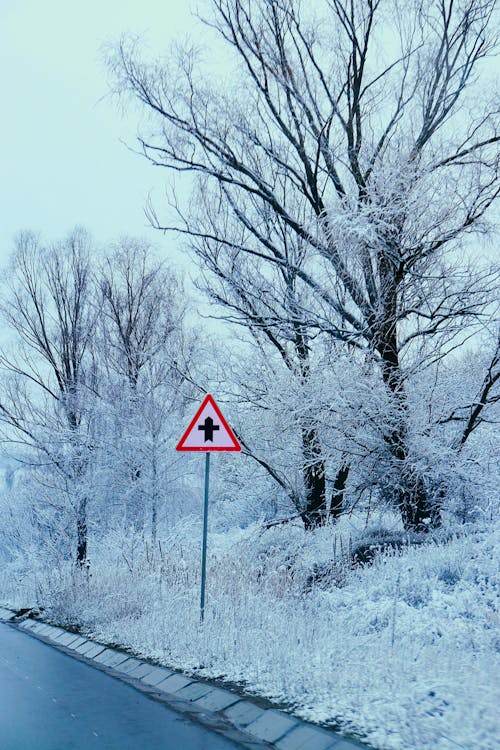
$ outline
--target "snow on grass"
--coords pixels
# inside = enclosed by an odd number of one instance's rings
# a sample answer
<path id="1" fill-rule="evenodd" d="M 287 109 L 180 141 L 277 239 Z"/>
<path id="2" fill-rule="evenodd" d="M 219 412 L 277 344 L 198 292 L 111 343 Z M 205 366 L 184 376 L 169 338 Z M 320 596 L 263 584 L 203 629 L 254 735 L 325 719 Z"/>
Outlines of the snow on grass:
<path id="1" fill-rule="evenodd" d="M 496 709 L 500 702 L 498 690 L 498 574 L 494 549 L 498 547 L 498 529 L 473 529 L 440 545 L 432 543 L 377 557 L 372 566 L 353 569 L 344 560 L 349 544 L 345 524 L 337 533 L 330 527 L 307 533 L 298 526 L 278 526 L 268 530 L 257 527 L 209 536 L 206 621 L 202 628 L 199 621 L 200 528 L 192 521 L 182 522 L 155 553 L 108 538 L 93 555 L 92 576 L 77 581 L 70 571 L 61 570 L 41 594 L 53 620 L 80 624 L 87 633 L 106 642 L 120 643 L 139 654 L 196 674 L 239 682 L 248 691 L 282 703 L 303 718 L 340 727 L 343 732 L 357 734 L 379 749 L 450 750 L 454 748 L 485 750 L 499 747 Z M 310 580 L 315 564 L 325 575 Z"/>

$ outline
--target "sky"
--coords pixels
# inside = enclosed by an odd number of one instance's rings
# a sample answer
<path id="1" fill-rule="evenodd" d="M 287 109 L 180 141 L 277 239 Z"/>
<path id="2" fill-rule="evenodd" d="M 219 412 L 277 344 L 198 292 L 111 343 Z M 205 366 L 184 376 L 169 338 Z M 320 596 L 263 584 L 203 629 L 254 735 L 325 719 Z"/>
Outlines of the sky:
<path id="1" fill-rule="evenodd" d="M 197 24 L 190 12 L 190 0 L 89 0 L 0 0 L 0 79 L 4 107 L 0 123 L 0 164 L 2 179 L 0 189 L 0 267 L 4 265 L 13 249 L 14 237 L 20 230 L 29 229 L 39 232 L 48 240 L 58 240 L 76 225 L 86 226 L 99 244 L 127 234 L 147 237 L 168 254 L 174 242 L 149 226 L 143 210 L 149 195 L 161 197 L 166 176 L 126 147 L 133 146 L 137 125 L 137 112 L 123 113 L 108 93 L 107 77 L 101 47 L 128 31 L 143 35 L 152 51 L 161 53 L 174 38 L 191 33 Z"/>
<path id="2" fill-rule="evenodd" d="M 196 276 L 197 271 L 191 259 L 181 251 L 181 239 L 171 236 L 165 236 L 150 226 L 143 210 L 150 196 L 154 207 L 161 209 L 168 172 L 157 169 L 126 146 L 134 147 L 139 117 L 136 108 L 124 112 L 110 95 L 102 48 L 127 32 L 142 35 L 152 56 L 165 52 L 172 41 L 190 35 L 206 43 L 206 29 L 201 37 L 199 23 L 191 9 L 205 4 L 204 0 L 53 0 L 0 0 L 0 80 L 3 106 L 0 128 L 0 270 L 13 250 L 15 234 L 24 229 L 37 231 L 48 240 L 58 240 L 77 224 L 89 229 L 98 244 L 104 244 L 125 234 L 145 237 L 160 247 L 161 253 L 190 276 Z M 198 305 L 206 305 L 195 292 Z"/>

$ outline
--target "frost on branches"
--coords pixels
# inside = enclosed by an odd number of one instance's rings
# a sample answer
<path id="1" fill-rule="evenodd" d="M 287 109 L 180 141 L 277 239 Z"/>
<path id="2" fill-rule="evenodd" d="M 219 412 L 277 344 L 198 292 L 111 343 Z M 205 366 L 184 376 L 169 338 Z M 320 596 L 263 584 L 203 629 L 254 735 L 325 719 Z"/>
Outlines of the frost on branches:
<path id="1" fill-rule="evenodd" d="M 222 306 L 224 316 L 248 327 L 289 366 L 292 358 L 296 377 L 307 380 L 311 341 L 326 337 L 371 363 L 389 396 L 385 442 L 389 472 L 383 491 L 399 510 L 406 530 L 424 531 L 440 525 L 444 489 L 439 478 L 422 472 L 413 451 L 410 433 L 409 378 L 418 376 L 487 324 L 496 275 L 487 265 L 469 261 L 472 238 L 484 229 L 488 210 L 498 192 L 498 139 L 486 65 L 495 48 L 493 2 L 421 2 L 410 9 L 400 2 L 317 2 L 313 10 L 289 0 L 213 0 L 206 27 L 222 43 L 235 74 L 230 84 L 194 46 L 172 53 L 167 64 L 142 62 L 138 40 L 124 38 L 109 59 L 117 91 L 138 101 L 148 118 L 139 142 L 147 159 L 173 173 L 188 173 L 195 185 L 192 202 L 179 200 L 173 191 L 170 212 L 152 208 L 152 220 L 159 228 L 182 234 L 199 259 L 209 291 Z M 323 446 L 314 422 L 301 423 L 306 524 L 320 522 L 342 502 L 348 463 L 343 461 L 334 469 L 340 493 L 328 498 L 321 479 L 324 473 Z M 476 84 L 483 72 L 486 86 Z"/>
<path id="2" fill-rule="evenodd" d="M 498 534 L 498 412 L 500 369 L 497 272 L 490 243 L 498 187 L 498 129 L 490 63 L 496 50 L 494 2 L 446 0 L 317 0 L 206 0 L 202 30 L 210 50 L 178 45 L 164 60 L 146 62 L 138 40 L 123 38 L 108 58 L 114 90 L 141 108 L 141 152 L 166 175 L 169 203 L 148 208 L 153 225 L 180 240 L 199 271 L 193 292 L 143 240 L 127 238 L 99 248 L 82 229 L 51 245 L 29 232 L 21 234 L 2 288 L 1 316 L 6 331 L 0 355 L 0 422 L 4 486 L 0 498 L 0 603 L 43 606 L 54 621 L 79 625 L 85 632 L 180 668 L 227 679 L 290 706 L 302 716 L 353 732 L 381 749 L 495 748 L 495 673 L 498 663 L 495 544 Z M 200 629 L 198 608 L 202 467 L 199 456 L 175 454 L 176 443 L 206 392 L 215 394 L 243 449 L 241 455 L 214 456 L 211 492 L 206 620 Z M 190 329 L 201 292 L 217 322 Z"/>

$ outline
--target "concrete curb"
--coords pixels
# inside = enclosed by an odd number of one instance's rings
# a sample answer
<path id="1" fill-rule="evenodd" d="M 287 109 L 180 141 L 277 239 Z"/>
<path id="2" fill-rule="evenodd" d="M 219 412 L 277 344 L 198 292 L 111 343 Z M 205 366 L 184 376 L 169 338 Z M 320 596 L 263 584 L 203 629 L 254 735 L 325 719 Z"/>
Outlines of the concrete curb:
<path id="1" fill-rule="evenodd" d="M 95 666 L 167 703 L 177 710 L 188 713 L 202 722 L 229 736 L 224 727 L 233 727 L 236 731 L 232 738 L 247 748 L 277 748 L 281 750 L 365 750 L 369 747 L 352 739 L 345 738 L 331 730 L 318 727 L 277 709 L 262 707 L 258 702 L 206 681 L 202 681 L 168 668 L 149 663 L 118 649 L 108 647 L 79 635 L 41 621 L 27 618 L 13 620 L 15 613 L 0 606 L 0 620 L 12 623 L 27 633 Z"/>

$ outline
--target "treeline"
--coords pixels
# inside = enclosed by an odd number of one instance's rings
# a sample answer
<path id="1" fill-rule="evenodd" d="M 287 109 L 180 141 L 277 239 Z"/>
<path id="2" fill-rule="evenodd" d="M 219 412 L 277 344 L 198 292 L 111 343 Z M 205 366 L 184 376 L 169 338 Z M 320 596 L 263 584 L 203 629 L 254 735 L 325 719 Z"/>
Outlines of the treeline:
<path id="1" fill-rule="evenodd" d="M 199 503 L 199 481 L 193 459 L 175 455 L 175 444 L 204 391 L 212 389 L 225 404 L 244 449 L 244 457 L 221 460 L 214 523 L 245 525 L 259 518 L 269 522 L 300 517 L 309 530 L 360 508 L 369 515 L 379 508 L 399 508 L 396 491 L 408 490 L 408 476 L 424 482 L 430 522 L 412 523 L 402 514 L 404 529 L 427 532 L 441 523 L 442 509 L 466 522 L 490 510 L 495 491 L 490 424 L 499 364 L 493 338 L 480 348 L 407 374 L 405 411 L 395 411 L 391 390 L 385 387 L 372 360 L 355 348 L 346 351 L 328 336 L 314 336 L 304 327 L 290 325 L 295 334 L 290 338 L 261 324 L 240 328 L 226 341 L 213 335 L 196 338 L 185 324 L 187 301 L 181 282 L 144 242 L 126 238 L 105 252 L 98 251 L 85 231 L 77 229 L 61 242 L 45 245 L 33 233 L 20 235 L 3 288 L 4 345 L 0 359 L 2 386 L 0 406 L 4 450 L 22 461 L 14 487 L 3 497 L 2 552 L 9 560 L 27 552 L 87 563 L 89 534 L 96 548 L 101 537 L 114 530 L 156 548 L 160 530 L 192 512 Z M 404 460 L 394 457 L 389 437 L 404 418 L 409 450 Z"/>
<path id="2" fill-rule="evenodd" d="M 492 2 L 421 2 L 409 9 L 389 0 L 374 2 L 318 2 L 316 15 L 290 0 L 213 0 L 207 28 L 231 59 L 231 84 L 199 49 L 176 46 L 166 61 L 143 61 L 138 41 L 124 38 L 108 60 L 114 89 L 144 112 L 141 152 L 179 182 L 163 220 L 163 208 L 149 212 L 153 225 L 181 237 L 201 270 L 197 281 L 224 322 L 203 353 L 183 326 L 185 302 L 180 282 L 139 241 L 125 241 L 102 261 L 92 260 L 84 234 L 76 233 L 59 245 L 43 249 L 31 234 L 20 237 L 3 314 L 19 350 L 2 354 L 3 390 L 0 405 L 5 438 L 29 445 L 59 479 L 76 519 L 76 559 L 85 560 L 90 485 L 96 498 L 110 497 L 134 528 L 147 528 L 155 544 L 159 507 L 174 506 L 180 484 L 168 484 L 166 467 L 174 414 L 181 425 L 187 407 L 211 389 L 228 408 L 247 458 L 221 467 L 225 480 L 218 495 L 237 524 L 263 514 L 266 519 L 300 517 L 309 530 L 355 508 L 393 507 L 405 532 L 425 533 L 440 526 L 446 514 L 457 511 L 463 520 L 487 512 L 494 494 L 494 426 L 500 376 L 497 303 L 498 269 L 482 239 L 499 190 L 499 140 L 485 64 L 496 50 Z"/>
<path id="3" fill-rule="evenodd" d="M 341 512 L 355 457 L 366 456 L 368 436 L 374 430 L 383 440 L 372 449 L 373 471 L 365 483 L 398 508 L 405 530 L 419 532 L 441 525 L 441 507 L 448 485 L 422 446 L 438 424 L 456 423 L 448 461 L 452 463 L 483 419 L 486 405 L 496 402 L 495 387 L 499 377 L 498 320 L 494 303 L 499 286 L 498 269 L 477 246 L 499 192 L 499 140 L 486 64 L 497 50 L 493 1 L 424 0 L 410 7 L 392 0 L 314 3 L 314 9 L 290 0 L 211 0 L 204 24 L 210 43 L 221 48 L 231 70 L 230 84 L 210 55 L 194 45 L 175 46 L 167 59 L 147 60 L 137 39 L 124 37 L 108 58 L 113 88 L 125 102 L 138 107 L 146 120 L 138 141 L 146 158 L 166 171 L 171 180 L 187 173 L 194 188 L 191 200 L 182 200 L 182 191 L 173 192 L 170 209 L 150 210 L 153 225 L 183 237 L 203 270 L 203 286 L 227 320 L 248 330 L 262 356 L 263 368 L 283 368 L 306 400 L 318 350 L 329 353 L 323 361 L 324 399 L 335 401 L 337 387 L 331 362 L 349 362 L 364 430 L 358 450 L 339 450 L 333 467 L 329 461 L 316 398 L 297 413 L 302 473 L 300 489 L 290 490 L 306 526 L 313 526 Z M 453 367 L 454 353 L 476 337 L 486 360 L 473 394 L 452 402 L 449 412 L 437 414 L 433 402 L 443 369 Z M 416 412 L 413 392 L 422 382 L 431 390 Z M 366 378 L 370 378 L 377 410 L 361 396 Z M 339 409 L 337 420 L 352 424 L 348 410 Z M 290 491 L 288 476 L 274 474 Z M 253 402 L 263 402 L 258 387 Z M 332 430 L 332 414 L 324 419 Z"/>
<path id="4" fill-rule="evenodd" d="M 173 422 L 191 393 L 185 381 L 193 343 L 184 330 L 185 302 L 181 281 L 154 257 L 154 250 L 143 242 L 125 238 L 101 256 L 84 230 L 77 229 L 62 241 L 45 246 L 33 233 L 20 234 L 4 288 L 2 309 L 6 342 L 1 355 L 2 391 L 0 405 L 4 442 L 26 467 L 25 478 L 39 485 L 30 499 L 37 526 L 57 536 L 67 532 L 66 545 L 80 564 L 87 560 L 88 510 L 103 529 L 120 519 L 134 530 L 146 530 L 155 544 L 159 508 L 168 487 L 172 458 L 169 454 Z M 18 524 L 30 526 L 30 517 L 21 515 Z"/>

